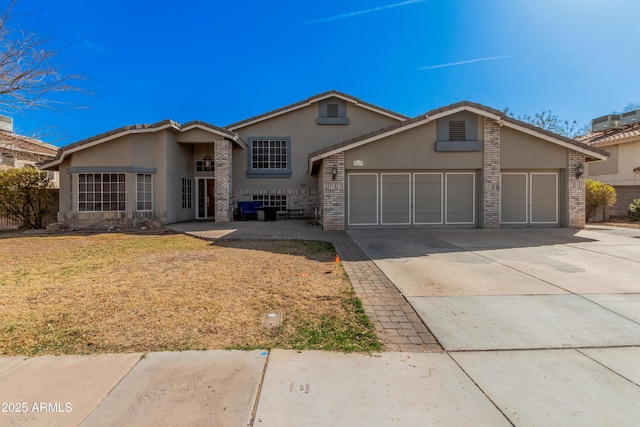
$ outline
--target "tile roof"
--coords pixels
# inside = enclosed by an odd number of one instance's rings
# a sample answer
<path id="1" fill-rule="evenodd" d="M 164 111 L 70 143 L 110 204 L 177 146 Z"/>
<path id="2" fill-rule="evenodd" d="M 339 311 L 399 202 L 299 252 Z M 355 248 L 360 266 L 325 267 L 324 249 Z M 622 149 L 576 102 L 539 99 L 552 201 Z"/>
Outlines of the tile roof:
<path id="1" fill-rule="evenodd" d="M 207 128 L 225 135 L 230 139 L 237 142 L 241 145 L 244 144 L 235 132 L 210 124 L 206 122 L 197 120 L 188 122 L 181 125 L 177 122 L 170 119 L 166 119 L 152 124 L 140 124 L 121 127 L 107 132 L 90 137 L 62 147 L 58 150 L 52 162 L 58 160 L 68 151 L 91 143 L 109 139 L 110 137 L 114 137 L 123 133 L 132 133 L 148 131 L 152 132 L 158 130 L 165 128 L 172 128 L 178 131 L 185 131 L 194 126 Z"/>
<path id="2" fill-rule="evenodd" d="M 0 130 L 0 151 L 5 150 L 16 152 L 20 152 L 53 158 L 59 148 L 35 139 L 4 130 Z"/>
<path id="3" fill-rule="evenodd" d="M 226 128 L 234 130 L 245 126 L 251 123 L 258 122 L 277 115 L 283 114 L 292 110 L 306 106 L 323 99 L 330 97 L 334 95 L 354 103 L 379 112 L 386 115 L 402 120 L 408 119 L 409 117 L 364 101 L 360 99 L 342 92 L 334 90 L 330 90 L 313 96 L 306 99 L 280 108 L 227 125 Z"/>
<path id="4" fill-rule="evenodd" d="M 459 109 L 471 108 L 478 110 L 504 122 L 510 123 L 517 126 L 529 129 L 535 132 L 560 141 L 573 146 L 606 156 L 610 155 L 605 151 L 595 147 L 591 147 L 581 142 L 575 140 L 532 125 L 509 116 L 502 111 L 498 110 L 476 103 L 468 101 L 462 101 L 450 105 L 431 110 L 426 113 L 391 126 L 354 138 L 327 147 L 309 154 L 309 159 L 322 158 L 324 154 L 337 150 L 346 149 L 351 145 L 355 145 L 360 142 L 365 141 L 376 136 L 385 134 L 397 130 L 401 131 L 404 128 L 409 128 L 414 124 L 424 121 L 425 123 L 429 122 L 431 117 L 439 115 L 444 115 L 448 112 Z"/>
<path id="5" fill-rule="evenodd" d="M 640 136 L 640 123 L 635 124 L 621 129 L 608 129 L 604 131 L 594 132 L 575 138 L 579 141 L 586 144 L 595 146 L 600 145 L 609 145 L 614 143 L 625 142 L 624 140 L 637 140 Z"/>

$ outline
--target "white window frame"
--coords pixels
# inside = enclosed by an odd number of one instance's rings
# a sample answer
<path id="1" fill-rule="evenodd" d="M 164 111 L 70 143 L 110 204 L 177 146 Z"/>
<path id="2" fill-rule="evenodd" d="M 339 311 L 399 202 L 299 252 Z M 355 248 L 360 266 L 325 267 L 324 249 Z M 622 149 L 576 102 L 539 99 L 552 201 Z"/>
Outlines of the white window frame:
<path id="1" fill-rule="evenodd" d="M 136 173 L 136 211 L 142 212 L 147 211 L 153 211 L 153 181 L 152 174 L 148 173 Z M 149 189 L 146 188 L 146 177 L 150 178 L 149 179 Z M 140 203 L 144 204 L 143 205 L 143 209 L 138 208 Z M 142 183 L 138 180 L 143 177 L 143 181 Z M 142 189 L 142 193 L 140 187 L 141 183 L 144 188 Z M 141 201 L 141 194 L 143 199 Z"/>
<path id="2" fill-rule="evenodd" d="M 248 137 L 248 166 L 247 173 L 249 178 L 264 177 L 280 177 L 287 178 L 291 177 L 291 141 L 290 137 Z M 271 158 L 273 156 L 284 156 L 284 159 Z M 256 159 L 256 156 L 263 156 L 263 158 Z M 280 150 L 279 153 L 274 151 Z"/>
<path id="3" fill-rule="evenodd" d="M 193 180 L 190 178 L 182 178 L 182 209 L 192 209 L 193 203 Z"/>
<path id="4" fill-rule="evenodd" d="M 127 197 L 126 186 L 127 179 L 125 173 L 95 173 L 91 172 L 85 173 L 78 173 L 77 200 L 78 212 L 125 212 L 127 207 L 126 198 Z M 106 201 L 104 195 L 108 193 L 110 200 L 114 194 L 117 194 L 118 201 Z M 95 177 L 100 176 L 100 188 L 98 192 L 95 186 L 96 184 Z M 92 209 L 81 209 L 81 204 L 92 205 Z M 99 210 L 94 210 L 98 202 L 102 208 Z M 111 203 L 116 203 L 117 209 L 111 209 Z M 109 183 L 104 182 L 104 176 L 109 176 Z M 116 177 L 116 182 L 110 181 L 114 174 Z M 84 183 L 79 181 L 83 175 L 85 179 Z M 88 176 L 92 176 L 92 182 L 88 181 Z M 101 200 L 97 201 L 95 199 L 98 194 Z M 109 190 L 105 191 L 107 183 L 109 186 Z M 103 209 L 108 202 L 108 209 Z"/>

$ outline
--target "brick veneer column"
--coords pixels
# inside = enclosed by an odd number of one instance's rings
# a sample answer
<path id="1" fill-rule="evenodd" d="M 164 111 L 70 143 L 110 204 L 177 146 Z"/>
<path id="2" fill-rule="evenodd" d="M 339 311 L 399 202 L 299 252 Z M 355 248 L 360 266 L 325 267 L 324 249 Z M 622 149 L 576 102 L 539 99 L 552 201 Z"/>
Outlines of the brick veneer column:
<path id="1" fill-rule="evenodd" d="M 499 123 L 492 119 L 485 117 L 484 124 L 483 172 L 482 174 L 483 184 L 483 203 L 482 228 L 495 229 L 500 228 L 501 198 L 501 192 L 500 141 L 501 129 Z"/>
<path id="2" fill-rule="evenodd" d="M 576 178 L 575 173 L 577 165 L 581 163 L 584 167 L 585 157 L 583 154 L 576 152 L 572 150 L 568 150 L 568 163 L 567 167 L 568 183 L 568 227 L 577 228 L 584 228 L 585 224 L 585 191 L 584 174 L 581 178 Z"/>
<path id="3" fill-rule="evenodd" d="M 232 173 L 232 165 L 231 158 L 232 148 L 231 141 L 227 140 L 216 140 L 214 143 L 215 190 L 215 222 L 229 222 L 231 214 L 230 209 L 231 205 Z"/>
<path id="4" fill-rule="evenodd" d="M 324 159 L 321 169 L 320 178 L 321 191 L 322 225 L 324 230 L 345 230 L 345 176 L 344 153 L 339 153 Z M 332 173 L 334 166 L 337 170 L 336 181 L 333 180 Z"/>

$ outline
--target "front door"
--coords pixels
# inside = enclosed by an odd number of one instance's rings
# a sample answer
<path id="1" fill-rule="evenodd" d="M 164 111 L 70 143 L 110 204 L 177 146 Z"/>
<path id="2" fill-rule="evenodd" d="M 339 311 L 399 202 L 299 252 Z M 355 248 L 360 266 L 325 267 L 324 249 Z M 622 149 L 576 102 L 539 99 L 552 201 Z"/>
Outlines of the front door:
<path id="1" fill-rule="evenodd" d="M 200 219 L 215 218 L 215 180 L 212 178 L 197 178 L 198 183 L 197 206 L 197 218 Z"/>

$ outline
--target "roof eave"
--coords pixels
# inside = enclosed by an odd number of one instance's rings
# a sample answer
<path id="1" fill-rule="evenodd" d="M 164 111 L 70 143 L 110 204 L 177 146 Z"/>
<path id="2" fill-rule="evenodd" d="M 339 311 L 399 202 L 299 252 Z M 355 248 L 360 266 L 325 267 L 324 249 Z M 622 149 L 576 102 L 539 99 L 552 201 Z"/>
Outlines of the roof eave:
<path id="1" fill-rule="evenodd" d="M 308 173 L 311 175 L 316 168 L 315 163 L 325 158 L 393 135 L 428 123 L 441 118 L 463 111 L 469 111 L 482 116 L 498 121 L 501 126 L 506 126 L 522 132 L 548 141 L 581 153 L 586 155 L 588 160 L 606 160 L 609 154 L 604 151 L 587 145 L 574 140 L 564 140 L 561 136 L 555 137 L 544 132 L 521 125 L 519 121 L 508 117 L 504 114 L 489 108 L 482 108 L 476 104 L 465 101 L 428 112 L 420 119 L 421 116 L 409 120 L 407 125 L 400 126 L 388 132 L 381 133 L 371 137 L 349 144 L 342 145 L 310 157 L 308 161 Z"/>
<path id="2" fill-rule="evenodd" d="M 273 111 L 225 126 L 225 128 L 234 131 L 285 114 L 304 108 L 323 100 L 331 98 L 338 98 L 358 106 L 394 119 L 399 121 L 403 121 L 409 119 L 409 117 L 369 104 L 355 97 L 336 91 L 329 91 L 311 97 L 307 99 Z"/>

